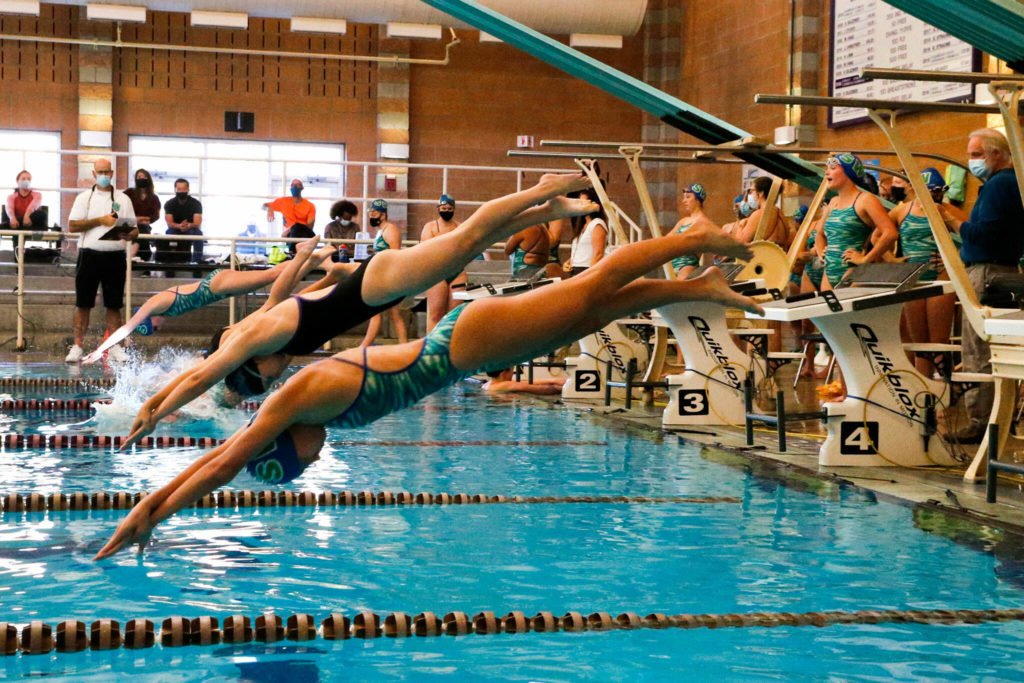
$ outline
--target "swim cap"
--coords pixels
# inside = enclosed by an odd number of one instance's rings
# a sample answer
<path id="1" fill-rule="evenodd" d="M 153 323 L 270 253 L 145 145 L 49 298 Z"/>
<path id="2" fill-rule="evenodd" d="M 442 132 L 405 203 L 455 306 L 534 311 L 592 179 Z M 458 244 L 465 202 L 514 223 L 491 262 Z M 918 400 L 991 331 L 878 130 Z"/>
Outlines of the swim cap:
<path id="1" fill-rule="evenodd" d="M 733 201 L 734 204 L 738 204 L 742 202 L 744 200 L 745 194 L 740 194 L 735 197 Z"/>
<path id="2" fill-rule="evenodd" d="M 928 167 L 923 170 L 921 174 L 929 190 L 945 188 L 946 184 L 944 177 L 938 170 L 933 167 Z"/>
<path id="3" fill-rule="evenodd" d="M 450 195 L 446 194 L 442 194 L 438 201 L 438 206 L 445 205 L 450 205 L 455 208 L 456 203 L 454 199 Z"/>
<path id="4" fill-rule="evenodd" d="M 698 183 L 693 183 L 688 186 L 685 191 L 694 194 L 697 199 L 702 205 L 705 201 L 708 194 L 702 184 Z"/>
<path id="5" fill-rule="evenodd" d="M 266 483 L 275 484 L 286 483 L 301 475 L 305 468 L 299 461 L 294 440 L 289 431 L 285 430 L 257 456 L 249 460 L 246 464 L 246 470 L 254 477 Z"/>
<path id="6" fill-rule="evenodd" d="M 255 359 L 251 358 L 244 362 L 242 366 L 232 371 L 224 378 L 224 382 L 227 387 L 241 396 L 246 397 L 256 396 L 267 391 L 266 381 L 258 371 Z"/>
<path id="7" fill-rule="evenodd" d="M 798 225 L 802 223 L 809 209 L 808 205 L 801 204 L 798 208 L 793 215 L 794 222 Z"/>
<path id="8" fill-rule="evenodd" d="M 833 158 L 840 166 L 847 177 L 857 185 L 862 186 L 865 184 L 864 171 L 863 165 L 860 159 L 855 155 L 851 153 L 844 152 L 836 155 Z"/>
<path id="9" fill-rule="evenodd" d="M 151 316 L 148 316 L 135 327 L 135 332 L 141 335 L 146 336 L 152 335 L 154 333 L 155 329 Z M 139 309 L 137 308 L 135 312 L 137 313 Z"/>
<path id="10" fill-rule="evenodd" d="M 371 204 L 370 209 L 371 211 L 386 212 L 388 211 L 388 205 L 386 200 L 380 199 L 375 199 Z"/>

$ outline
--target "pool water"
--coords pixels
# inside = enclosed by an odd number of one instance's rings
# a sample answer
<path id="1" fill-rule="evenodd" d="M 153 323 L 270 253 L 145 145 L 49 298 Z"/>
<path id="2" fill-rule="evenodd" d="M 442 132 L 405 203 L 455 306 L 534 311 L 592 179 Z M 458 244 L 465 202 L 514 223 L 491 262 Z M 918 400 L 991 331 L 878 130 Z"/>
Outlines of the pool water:
<path id="1" fill-rule="evenodd" d="M 330 430 L 323 459 L 288 487 L 294 490 L 398 491 L 567 496 L 729 496 L 739 501 L 698 504 L 572 504 L 253 509 L 184 512 L 162 524 L 145 554 L 124 553 L 100 564 L 90 559 L 112 533 L 123 512 L 34 513 L 0 516 L 0 621 L 127 619 L 208 616 L 312 613 L 318 622 L 330 612 L 480 612 L 637 612 L 692 613 L 1024 607 L 1024 570 L 1011 555 L 995 553 L 982 536 L 976 549 L 918 528 L 912 509 L 879 501 L 853 488 L 830 487 L 816 494 L 722 464 L 674 437 L 594 420 L 562 406 L 482 396 L 467 382 L 360 431 Z M 953 626 L 904 624 L 566 633 L 333 641 L 155 649 L 0 658 L 3 675 L 103 681 L 125 673 L 147 680 L 316 681 L 350 679 L 438 678 L 532 680 L 943 680 L 1023 678 L 1024 664 L 1019 653 L 1024 624 L 1012 622 Z M 15 450 L 0 455 L 4 492 L 154 490 L 202 452 L 194 448 L 134 452 Z M 242 474 L 231 488 L 258 490 L 264 486 Z M 205 435 L 183 421 L 174 433 Z"/>

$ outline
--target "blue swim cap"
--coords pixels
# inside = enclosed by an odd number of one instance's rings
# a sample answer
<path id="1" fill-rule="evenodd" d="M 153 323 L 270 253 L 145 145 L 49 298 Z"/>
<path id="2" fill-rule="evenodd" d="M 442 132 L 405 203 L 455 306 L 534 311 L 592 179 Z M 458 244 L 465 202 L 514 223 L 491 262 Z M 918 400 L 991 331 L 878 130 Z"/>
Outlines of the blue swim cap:
<path id="1" fill-rule="evenodd" d="M 734 198 L 733 202 L 734 204 L 738 204 L 742 202 L 744 200 L 745 194 L 741 193 Z"/>
<path id="2" fill-rule="evenodd" d="M 933 167 L 928 167 L 923 170 L 921 174 L 929 190 L 945 188 L 946 184 L 944 177 L 938 170 Z"/>
<path id="3" fill-rule="evenodd" d="M 155 330 L 151 315 L 139 323 L 135 328 L 135 332 L 141 335 L 146 336 L 152 335 Z M 138 308 L 134 311 L 137 313 L 139 309 Z"/>
<path id="4" fill-rule="evenodd" d="M 375 199 L 371 204 L 370 209 L 371 211 L 386 212 L 388 211 L 388 205 L 386 200 L 382 199 Z"/>
<path id="5" fill-rule="evenodd" d="M 859 186 L 863 186 L 865 182 L 863 165 L 859 157 L 851 153 L 846 152 L 835 155 L 833 158 L 840 166 L 849 179 Z"/>
<path id="6" fill-rule="evenodd" d="M 261 453 L 247 462 L 245 467 L 249 474 L 264 482 L 272 484 L 280 484 L 288 482 L 301 475 L 305 468 L 299 461 L 294 440 L 289 431 L 285 430 Z"/>
<path id="7" fill-rule="evenodd" d="M 265 393 L 268 388 L 264 379 L 259 372 L 255 359 L 250 358 L 239 367 L 229 373 L 224 379 L 225 386 L 243 397 L 251 397 Z"/>
<path id="8" fill-rule="evenodd" d="M 456 204 L 455 200 L 451 196 L 447 194 L 442 194 L 438 201 L 438 206 L 445 205 L 450 205 L 454 208 Z"/>
<path id="9" fill-rule="evenodd" d="M 806 216 L 809 206 L 802 203 L 794 213 L 793 218 L 796 224 L 799 225 L 801 224 Z"/>
<path id="10" fill-rule="evenodd" d="M 706 201 L 707 194 L 706 190 L 701 183 L 693 183 L 688 186 L 685 191 L 694 194 L 697 199 L 702 204 Z"/>

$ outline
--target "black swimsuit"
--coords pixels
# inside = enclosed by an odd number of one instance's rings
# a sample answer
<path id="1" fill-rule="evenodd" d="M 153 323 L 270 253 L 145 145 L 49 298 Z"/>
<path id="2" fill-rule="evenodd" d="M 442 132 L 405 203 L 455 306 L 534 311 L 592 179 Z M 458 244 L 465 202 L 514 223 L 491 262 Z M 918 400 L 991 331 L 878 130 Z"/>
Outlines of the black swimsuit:
<path id="1" fill-rule="evenodd" d="M 281 353 L 294 356 L 312 353 L 328 341 L 380 313 L 398 304 L 404 296 L 379 306 L 372 306 L 365 303 L 361 295 L 361 288 L 367 266 L 371 259 L 366 259 L 356 271 L 334 286 L 328 294 L 318 299 L 306 299 L 301 296 L 295 296 L 299 310 L 299 319 L 296 331 L 290 341 L 281 349 Z"/>

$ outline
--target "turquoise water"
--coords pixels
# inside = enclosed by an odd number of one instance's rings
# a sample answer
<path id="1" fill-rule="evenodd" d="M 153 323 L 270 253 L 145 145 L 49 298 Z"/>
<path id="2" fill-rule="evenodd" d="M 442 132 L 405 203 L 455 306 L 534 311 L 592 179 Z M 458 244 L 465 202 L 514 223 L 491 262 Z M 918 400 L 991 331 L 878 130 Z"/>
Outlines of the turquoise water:
<path id="1" fill-rule="evenodd" d="M 975 549 L 918 527 L 937 523 L 852 489 L 833 488 L 823 497 L 718 464 L 672 437 L 614 427 L 560 407 L 480 397 L 468 383 L 357 432 L 330 431 L 324 457 L 289 488 L 539 495 L 678 495 L 738 497 L 738 504 L 561 504 L 183 512 L 159 527 L 150 550 L 97 564 L 89 559 L 112 532 L 123 512 L 30 514 L 0 517 L 0 621 L 118 618 L 185 616 L 305 612 L 320 620 L 330 612 L 405 612 L 552 611 L 670 613 L 1024 607 L 1023 569 L 1000 535 L 976 537 Z M 908 624 L 506 635 L 261 644 L 0 658 L 2 674 L 101 681 L 125 672 L 151 680 L 295 680 L 435 678 L 534 680 L 912 680 L 1019 679 L 1024 676 L 1019 650 L 1024 624 L 1005 623 L 950 626 Z M 6 492 L 153 490 L 173 476 L 201 451 L 177 449 L 118 454 L 105 451 L 13 451 L 0 455 L 0 473 Z M 231 488 L 264 488 L 243 474 Z M 177 424 L 177 434 L 190 433 L 191 424 Z"/>

